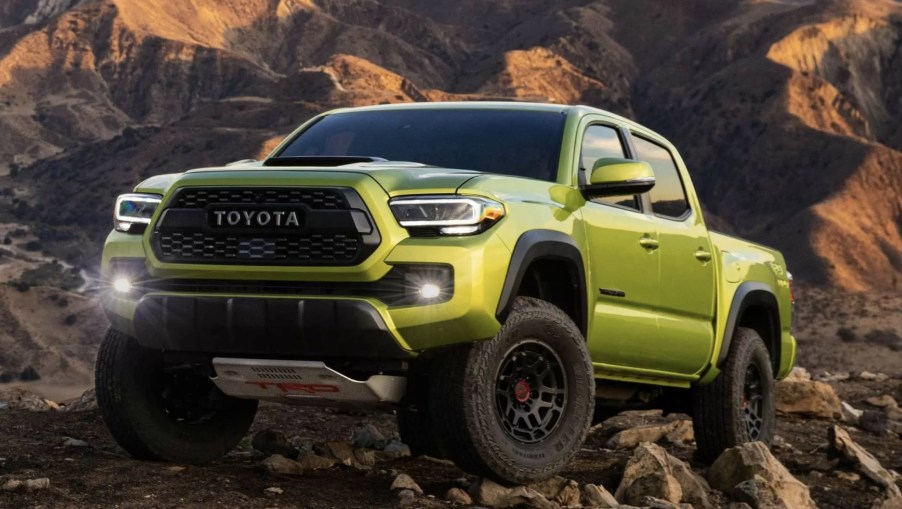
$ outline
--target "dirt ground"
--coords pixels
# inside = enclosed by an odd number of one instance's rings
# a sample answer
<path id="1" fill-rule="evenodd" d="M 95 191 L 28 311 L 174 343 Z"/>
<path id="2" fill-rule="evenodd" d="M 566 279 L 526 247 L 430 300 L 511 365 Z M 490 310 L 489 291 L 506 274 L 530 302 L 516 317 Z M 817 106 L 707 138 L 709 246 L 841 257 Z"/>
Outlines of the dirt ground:
<path id="1" fill-rule="evenodd" d="M 340 468 L 318 471 L 299 477 L 274 477 L 256 467 L 262 457 L 250 447 L 248 439 L 228 457 L 211 465 L 185 467 L 164 463 L 134 461 L 114 444 L 97 411 L 65 413 L 0 410 L 0 484 L 7 479 L 50 478 L 51 488 L 31 493 L 0 492 L 0 508 L 213 507 L 273 508 L 277 507 L 344 508 L 396 507 L 397 499 L 389 488 L 395 474 L 401 471 L 412 476 L 428 495 L 441 501 L 449 488 L 462 484 L 466 474 L 449 464 L 428 458 L 403 458 L 381 461 L 370 471 Z M 822 509 L 845 509 L 868 508 L 878 497 L 878 490 L 866 479 L 851 482 L 836 476 L 836 472 L 849 469 L 827 456 L 826 443 L 830 421 L 780 417 L 777 434 L 789 445 L 774 448 L 775 455 L 802 481 L 811 487 L 812 496 Z M 350 441 L 356 430 L 371 423 L 389 437 L 397 433 L 392 414 L 357 414 L 321 409 L 269 405 L 262 408 L 251 432 L 272 428 L 314 443 L 336 440 Z M 599 483 L 614 492 L 631 451 L 605 449 L 603 445 L 615 431 L 660 418 L 632 413 L 610 418 L 593 432 L 579 456 L 562 475 L 582 483 Z M 902 401 L 902 379 L 896 378 L 883 382 L 846 381 L 834 384 L 843 399 L 862 409 L 871 408 L 862 400 L 870 396 L 889 394 Z M 888 468 L 902 472 L 902 440 L 897 436 L 877 436 L 852 428 L 852 437 L 871 452 Z M 703 474 L 705 466 L 693 460 L 693 447 L 666 445 L 670 453 L 693 464 Z M 66 436 L 86 441 L 87 447 L 64 447 Z M 284 491 L 276 496 L 263 491 L 273 486 Z M 726 500 L 715 495 L 713 502 L 723 504 Z"/>

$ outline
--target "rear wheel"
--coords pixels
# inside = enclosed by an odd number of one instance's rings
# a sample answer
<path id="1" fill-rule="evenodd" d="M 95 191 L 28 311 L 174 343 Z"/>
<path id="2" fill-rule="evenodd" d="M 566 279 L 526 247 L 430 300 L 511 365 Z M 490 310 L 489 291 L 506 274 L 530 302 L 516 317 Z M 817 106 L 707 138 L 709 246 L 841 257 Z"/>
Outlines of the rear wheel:
<path id="1" fill-rule="evenodd" d="M 495 339 L 456 349 L 436 361 L 430 393 L 430 413 L 436 441 L 442 454 L 467 472 L 511 483 L 526 483 L 550 477 L 565 467 L 578 451 L 589 428 L 594 408 L 594 374 L 584 338 L 572 320 L 559 308 L 538 299 L 520 297 L 516 301 L 509 317 Z"/>
<path id="2" fill-rule="evenodd" d="M 141 347 L 136 340 L 111 329 L 103 340 L 99 351 L 95 374 L 95 381 L 98 404 L 107 427 L 120 446 L 135 458 L 149 460 L 164 460 L 186 463 L 203 463 L 222 457 L 244 437 L 253 421 L 258 401 L 233 398 L 222 393 L 208 378 L 191 367 L 167 368 L 162 361 L 162 352 Z"/>
<path id="3" fill-rule="evenodd" d="M 768 351 L 759 334 L 752 329 L 738 328 L 734 336 L 729 355 L 720 375 L 712 383 L 695 389 L 693 419 L 699 454 L 705 461 L 714 461 L 724 450 L 747 442 L 760 441 L 769 445 L 774 435 L 776 417 L 775 412 L 773 372 Z"/>

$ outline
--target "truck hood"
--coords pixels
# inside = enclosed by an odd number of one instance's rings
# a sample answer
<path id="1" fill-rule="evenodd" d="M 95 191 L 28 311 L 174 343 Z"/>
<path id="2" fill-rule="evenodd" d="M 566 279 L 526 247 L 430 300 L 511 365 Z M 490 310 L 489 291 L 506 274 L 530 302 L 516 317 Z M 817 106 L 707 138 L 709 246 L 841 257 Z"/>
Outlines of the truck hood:
<path id="1" fill-rule="evenodd" d="M 476 171 L 435 167 L 417 163 L 395 162 L 379 162 L 351 164 L 334 167 L 264 167 L 258 161 L 221 167 L 207 168 L 191 170 L 182 175 L 191 178 L 195 183 L 207 176 L 214 180 L 226 173 L 241 172 L 245 179 L 254 179 L 254 173 L 258 172 L 262 182 L 269 176 L 296 173 L 299 185 L 303 185 L 305 174 L 320 181 L 330 173 L 337 174 L 347 177 L 349 173 L 365 175 L 373 180 L 391 196 L 419 194 L 439 194 L 452 193 L 469 180 L 483 173 Z M 180 175 L 175 174 L 150 178 L 136 188 L 141 191 L 164 194 L 168 187 L 179 180 Z M 345 181 L 341 176 L 338 180 Z"/>

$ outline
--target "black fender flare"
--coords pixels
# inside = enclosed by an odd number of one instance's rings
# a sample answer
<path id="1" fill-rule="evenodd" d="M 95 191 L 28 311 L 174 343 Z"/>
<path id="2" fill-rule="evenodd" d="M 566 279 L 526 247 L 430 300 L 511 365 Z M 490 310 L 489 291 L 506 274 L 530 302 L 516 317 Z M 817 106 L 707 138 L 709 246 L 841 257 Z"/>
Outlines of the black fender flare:
<path id="1" fill-rule="evenodd" d="M 771 286 L 760 282 L 743 282 L 737 289 L 731 302 L 722 345 L 716 364 L 718 368 L 722 367 L 728 356 L 737 324 L 745 311 L 751 306 L 761 306 L 768 310 L 771 339 L 769 343 L 767 338 L 763 338 L 770 352 L 775 371 L 779 368 L 781 351 L 780 345 L 781 337 L 781 331 L 779 307 L 776 295 Z"/>
<path id="2" fill-rule="evenodd" d="M 562 260 L 571 264 L 575 272 L 575 289 L 578 293 L 578 313 L 576 324 L 584 334 L 587 334 L 587 322 L 588 299 L 586 273 L 581 252 L 573 238 L 565 233 L 552 230 L 538 229 L 525 232 L 518 239 L 512 254 L 496 312 L 496 317 L 502 324 L 507 317 L 527 270 L 534 261 L 543 259 Z"/>

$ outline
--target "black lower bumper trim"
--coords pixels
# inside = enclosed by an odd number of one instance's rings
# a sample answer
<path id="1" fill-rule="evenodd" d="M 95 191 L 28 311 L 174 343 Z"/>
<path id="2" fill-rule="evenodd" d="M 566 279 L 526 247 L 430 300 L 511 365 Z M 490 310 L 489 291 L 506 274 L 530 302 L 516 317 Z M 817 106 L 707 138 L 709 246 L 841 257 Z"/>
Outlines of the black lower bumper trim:
<path id="1" fill-rule="evenodd" d="M 136 338 L 142 346 L 172 351 L 213 353 L 217 354 L 313 358 L 320 357 L 341 357 L 408 358 L 413 355 L 398 345 L 379 314 L 369 303 L 351 300 L 307 299 L 278 299 L 223 297 L 198 297 L 149 295 L 141 298 L 135 312 L 133 327 Z"/>

